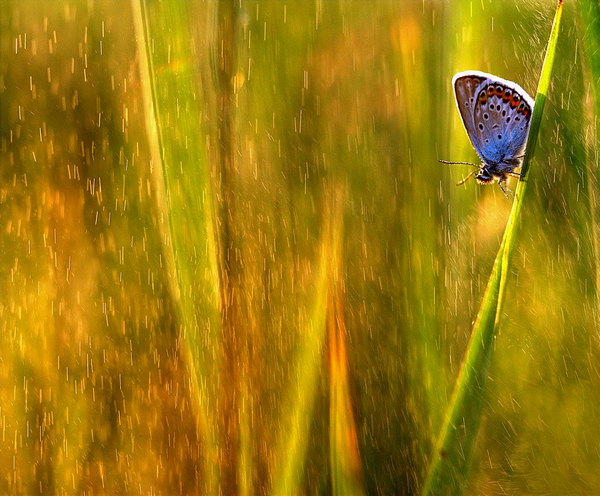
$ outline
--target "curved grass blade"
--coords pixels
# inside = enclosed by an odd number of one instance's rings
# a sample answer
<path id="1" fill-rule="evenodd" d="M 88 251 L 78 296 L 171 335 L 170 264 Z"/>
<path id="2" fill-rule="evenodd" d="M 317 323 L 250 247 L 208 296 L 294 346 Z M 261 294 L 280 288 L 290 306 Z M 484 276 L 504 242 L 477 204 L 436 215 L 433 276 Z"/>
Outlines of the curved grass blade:
<path id="1" fill-rule="evenodd" d="M 501 245 L 495 261 L 482 304 L 473 331 L 463 366 L 440 434 L 433 453 L 422 495 L 430 496 L 449 495 L 455 496 L 463 493 L 470 466 L 481 417 L 482 403 L 485 392 L 488 367 L 491 359 L 493 344 L 501 315 L 508 270 L 515 238 L 516 227 L 519 221 L 528 180 L 530 165 L 534 152 L 540 127 L 542 114 L 546 99 L 553 65 L 563 8 L 563 1 L 559 0 L 539 82 L 528 140 L 520 180 L 516 191 L 515 198 Z"/>

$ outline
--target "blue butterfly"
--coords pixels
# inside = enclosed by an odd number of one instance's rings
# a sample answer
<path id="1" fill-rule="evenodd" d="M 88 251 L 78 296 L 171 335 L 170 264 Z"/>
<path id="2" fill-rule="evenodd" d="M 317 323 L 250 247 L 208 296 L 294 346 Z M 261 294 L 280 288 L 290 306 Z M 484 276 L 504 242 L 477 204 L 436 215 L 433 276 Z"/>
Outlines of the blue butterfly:
<path id="1" fill-rule="evenodd" d="M 509 176 L 520 176 L 513 171 L 521 165 L 530 125 L 534 105 L 534 101 L 519 85 L 490 74 L 478 71 L 458 72 L 453 79 L 453 85 L 457 106 L 466 131 L 473 146 L 483 163 L 479 165 L 463 162 L 455 162 L 439 161 L 448 164 L 465 164 L 479 167 L 457 184 L 461 185 L 474 175 L 478 183 L 487 184 L 496 179 L 506 197 L 506 190 L 512 193 L 506 184 Z"/>

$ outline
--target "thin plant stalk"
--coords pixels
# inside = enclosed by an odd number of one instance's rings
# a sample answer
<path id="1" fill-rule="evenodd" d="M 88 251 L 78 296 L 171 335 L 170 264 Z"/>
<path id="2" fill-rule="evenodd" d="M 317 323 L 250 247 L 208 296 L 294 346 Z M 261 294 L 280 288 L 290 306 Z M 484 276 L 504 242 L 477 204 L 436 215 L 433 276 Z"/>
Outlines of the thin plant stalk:
<path id="1" fill-rule="evenodd" d="M 327 317 L 332 273 L 334 269 L 331 254 L 338 254 L 341 241 L 341 218 L 342 209 L 336 206 L 334 211 L 326 214 L 321 245 L 320 266 L 314 283 L 315 289 L 311 315 L 303 334 L 303 339 L 298 351 L 295 369 L 295 380 L 289 390 L 289 395 L 282 410 L 282 419 L 280 423 L 281 440 L 275 451 L 275 468 L 272 480 L 272 494 L 300 494 L 302 486 L 303 470 L 306 464 L 309 441 L 308 432 L 317 396 L 319 378 L 322 370 L 323 351 L 327 334 Z"/>

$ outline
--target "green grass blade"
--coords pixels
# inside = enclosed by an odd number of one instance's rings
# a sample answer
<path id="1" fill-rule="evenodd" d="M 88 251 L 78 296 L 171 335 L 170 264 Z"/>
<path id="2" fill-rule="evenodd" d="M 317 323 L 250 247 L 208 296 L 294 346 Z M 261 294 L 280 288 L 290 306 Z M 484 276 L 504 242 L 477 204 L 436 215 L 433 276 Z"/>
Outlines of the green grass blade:
<path id="1" fill-rule="evenodd" d="M 465 359 L 446 418 L 436 445 L 423 491 L 424 496 L 462 494 L 470 466 L 481 417 L 482 402 L 485 392 L 488 368 L 491 358 L 494 338 L 502 311 L 506 281 L 514 243 L 516 228 L 520 219 L 524 196 L 527 185 L 530 166 L 539 132 L 542 114 L 548 91 L 562 14 L 563 6 L 560 0 L 556 12 L 537 91 L 534 110 L 519 184 L 517 188 L 514 202 L 504 235 L 475 325 Z"/>
<path id="2" fill-rule="evenodd" d="M 321 256 L 321 266 L 316 280 L 315 297 L 312 314 L 304 332 L 304 338 L 298 353 L 296 380 L 290 388 L 290 393 L 282 414 L 282 420 L 280 424 L 281 441 L 276 451 L 276 465 L 272 485 L 272 494 L 297 494 L 301 492 L 302 470 L 305 465 L 308 445 L 308 434 L 315 404 L 322 361 L 322 352 L 326 330 L 327 270 L 328 243 L 324 243 Z"/>
<path id="3" fill-rule="evenodd" d="M 216 493 L 219 487 L 217 430 L 214 412 L 215 385 L 206 380 L 215 376 L 219 369 L 219 362 L 211 356 L 211 349 L 220 348 L 217 243 L 212 222 L 214 217 L 208 157 L 203 140 L 196 138 L 205 134 L 200 127 L 197 116 L 201 114 L 201 104 L 197 98 L 198 88 L 195 61 L 189 42 L 189 5 L 185 2 L 157 2 L 149 4 L 143 0 L 132 0 L 131 4 L 139 54 L 140 77 L 146 120 L 146 129 L 152 160 L 153 196 L 156 202 L 157 224 L 163 240 L 162 251 L 169 292 L 185 344 L 184 350 L 191 368 L 191 379 L 194 386 L 192 398 L 196 403 L 201 434 L 206 446 L 203 471 L 203 483 L 209 493 Z M 178 126 L 171 125 L 175 119 Z"/>
<path id="4" fill-rule="evenodd" d="M 289 388 L 289 393 L 282 409 L 282 417 L 279 425 L 280 439 L 275 452 L 275 462 L 271 494 L 279 495 L 298 494 L 302 492 L 303 470 L 306 466 L 309 441 L 309 433 L 319 387 L 319 381 L 322 373 L 323 355 L 327 330 L 328 299 L 333 269 L 331 255 L 338 253 L 341 241 L 341 208 L 335 208 L 334 212 L 326 217 L 321 246 L 319 273 L 315 279 L 315 288 L 311 314 L 304 331 L 302 342 L 298 350 L 293 383 Z"/>

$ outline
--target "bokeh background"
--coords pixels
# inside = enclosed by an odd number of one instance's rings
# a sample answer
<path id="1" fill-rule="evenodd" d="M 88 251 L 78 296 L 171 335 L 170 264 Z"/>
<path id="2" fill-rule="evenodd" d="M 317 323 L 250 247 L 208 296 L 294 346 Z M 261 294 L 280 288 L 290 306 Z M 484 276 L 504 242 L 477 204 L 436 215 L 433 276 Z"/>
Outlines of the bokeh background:
<path id="1" fill-rule="evenodd" d="M 455 185 L 471 168 L 439 164 L 438 159 L 478 162 L 458 117 L 450 82 L 455 72 L 475 68 L 515 81 L 534 96 L 555 2 L 467 1 L 276 1 L 206 2 L 2 0 L 0 10 L 0 494 L 419 494 L 511 206 L 497 186 Z M 507 302 L 496 342 L 468 494 L 592 495 L 600 492 L 600 407 L 598 257 L 597 82 L 589 72 L 589 19 L 581 15 L 581 4 L 567 0 L 556 62 L 507 289 Z"/>

